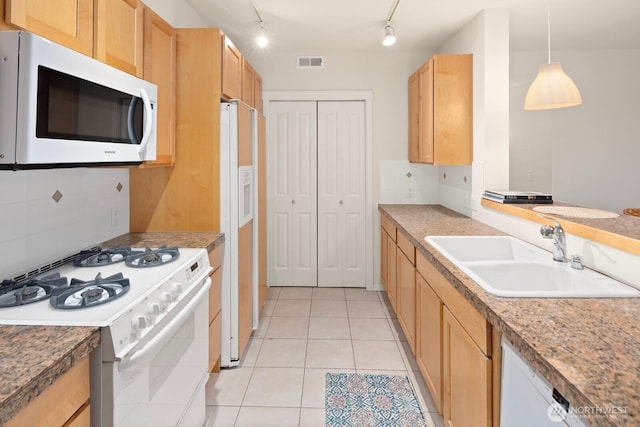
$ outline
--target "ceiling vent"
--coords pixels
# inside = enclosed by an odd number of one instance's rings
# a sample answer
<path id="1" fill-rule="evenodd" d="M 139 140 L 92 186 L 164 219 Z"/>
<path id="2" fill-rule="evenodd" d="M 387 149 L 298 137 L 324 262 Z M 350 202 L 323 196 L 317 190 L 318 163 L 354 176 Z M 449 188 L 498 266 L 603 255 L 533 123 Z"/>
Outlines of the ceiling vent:
<path id="1" fill-rule="evenodd" d="M 320 56 L 297 56 L 297 68 L 311 68 L 315 69 L 324 68 L 324 57 Z"/>

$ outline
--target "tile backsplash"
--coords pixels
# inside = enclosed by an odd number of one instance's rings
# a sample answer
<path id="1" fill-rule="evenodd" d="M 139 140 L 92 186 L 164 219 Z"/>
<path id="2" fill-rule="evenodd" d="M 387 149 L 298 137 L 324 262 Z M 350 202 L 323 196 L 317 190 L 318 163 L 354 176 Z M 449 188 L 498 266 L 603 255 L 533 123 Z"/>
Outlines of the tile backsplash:
<path id="1" fill-rule="evenodd" d="M 57 169 L 17 171 L 0 171 L 0 279 L 13 277 L 35 268 L 75 253 L 82 249 L 94 246 L 104 241 L 128 232 L 129 228 L 129 173 L 127 168 L 65 168 Z"/>

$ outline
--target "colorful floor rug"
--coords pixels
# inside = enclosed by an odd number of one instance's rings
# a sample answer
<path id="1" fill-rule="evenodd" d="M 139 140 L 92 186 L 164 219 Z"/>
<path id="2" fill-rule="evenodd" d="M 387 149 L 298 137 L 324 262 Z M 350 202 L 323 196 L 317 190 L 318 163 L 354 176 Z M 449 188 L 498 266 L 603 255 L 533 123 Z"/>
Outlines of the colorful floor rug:
<path id="1" fill-rule="evenodd" d="M 327 427 L 425 427 L 426 423 L 413 389 L 407 376 L 398 376 L 359 374 L 335 374 L 327 373 L 325 403 Z"/>

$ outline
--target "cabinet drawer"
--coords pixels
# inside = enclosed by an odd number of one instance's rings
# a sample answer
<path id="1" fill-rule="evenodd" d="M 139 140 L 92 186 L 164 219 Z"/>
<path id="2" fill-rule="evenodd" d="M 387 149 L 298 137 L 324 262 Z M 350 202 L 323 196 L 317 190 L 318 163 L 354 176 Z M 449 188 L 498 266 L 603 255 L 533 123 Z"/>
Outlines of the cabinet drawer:
<path id="1" fill-rule="evenodd" d="M 389 235 L 394 242 L 398 241 L 397 240 L 397 231 L 396 227 L 386 215 L 382 214 L 381 215 L 381 225 Z"/>
<path id="2" fill-rule="evenodd" d="M 416 252 L 415 247 L 409 240 L 407 236 L 403 232 L 399 232 L 397 236 L 397 245 L 401 250 L 407 257 L 411 263 L 411 264 L 415 266 L 415 256 Z"/>
<path id="3" fill-rule="evenodd" d="M 426 280 L 452 314 L 486 356 L 491 356 L 491 325 L 480 312 L 455 289 L 449 282 L 426 258 L 422 253 L 418 252 L 416 264 L 418 273 Z"/>
<path id="4" fill-rule="evenodd" d="M 208 253 L 209 260 L 212 267 L 215 270 L 221 266 L 222 262 L 222 255 L 223 245 L 219 245 L 212 251 Z"/>

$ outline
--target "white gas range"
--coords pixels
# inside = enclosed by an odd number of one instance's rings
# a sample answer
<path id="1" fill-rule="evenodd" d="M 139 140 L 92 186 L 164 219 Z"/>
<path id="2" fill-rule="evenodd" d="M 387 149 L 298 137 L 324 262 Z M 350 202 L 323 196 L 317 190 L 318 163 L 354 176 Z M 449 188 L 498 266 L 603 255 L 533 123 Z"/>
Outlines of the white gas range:
<path id="1" fill-rule="evenodd" d="M 91 356 L 91 425 L 95 427 L 122 427 L 148 425 L 159 426 L 185 426 L 202 425 L 205 416 L 204 387 L 207 377 L 208 349 L 208 295 L 211 268 L 206 250 L 169 248 L 148 252 L 143 249 L 113 248 L 105 253 L 93 254 L 84 253 L 76 259 L 78 264 L 92 256 L 102 262 L 108 259 L 119 261 L 109 265 L 86 266 L 63 265 L 38 277 L 58 275 L 62 278 L 40 285 L 25 281 L 14 284 L 4 281 L 0 287 L 0 325 L 52 325 L 101 327 L 101 345 Z M 153 263 L 158 259 L 166 261 L 152 267 L 141 267 Z M 21 305 L 7 307 L 12 300 Z M 52 303 L 61 304 L 65 308 L 55 308 Z M 49 288 L 51 296 L 43 295 Z"/>

